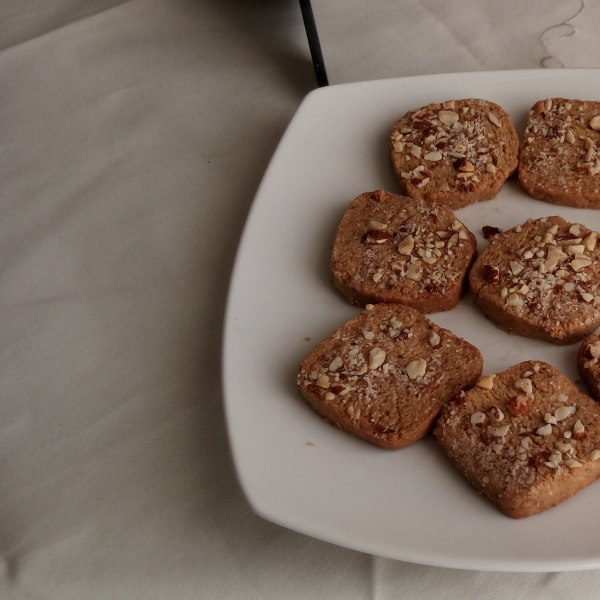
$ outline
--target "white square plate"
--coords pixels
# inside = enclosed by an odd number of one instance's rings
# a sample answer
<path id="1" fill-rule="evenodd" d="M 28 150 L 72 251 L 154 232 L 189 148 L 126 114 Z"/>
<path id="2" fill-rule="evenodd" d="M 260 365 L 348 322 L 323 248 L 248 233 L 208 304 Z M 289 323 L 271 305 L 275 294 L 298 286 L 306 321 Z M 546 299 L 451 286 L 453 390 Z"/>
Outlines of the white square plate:
<path id="1" fill-rule="evenodd" d="M 398 192 L 388 157 L 388 136 L 392 123 L 409 110 L 432 102 L 473 97 L 494 101 L 509 111 L 521 135 L 529 109 L 537 100 L 552 97 L 600 99 L 600 70 L 534 70 L 512 72 L 483 72 L 416 77 L 342 85 L 316 90 L 304 100 L 278 147 L 255 198 L 240 245 L 230 287 L 224 333 L 223 377 L 227 418 L 233 455 L 241 484 L 254 510 L 265 518 L 309 535 L 372 554 L 429 565 L 486 570 L 523 571 L 554 571 L 600 568 L 600 483 L 596 483 L 557 508 L 521 521 L 510 520 L 474 491 L 445 458 L 431 437 L 399 451 L 385 451 L 326 425 L 303 400 L 295 384 L 298 366 L 310 349 L 360 310 L 347 304 L 330 282 L 329 263 L 331 246 L 338 223 L 348 204 L 362 192 L 379 189 Z M 534 359 L 548 361 L 572 379 L 577 379 L 575 360 L 577 346 L 558 347 L 548 343 L 508 335 L 487 321 L 467 297 L 453 311 L 431 315 L 431 319 L 476 345 L 484 355 L 484 374 L 497 372 L 523 360 Z M 532 200 L 511 179 L 496 198 L 457 211 L 457 216 L 477 235 L 480 251 L 486 244 L 480 233 L 483 224 L 507 229 L 530 218 L 557 214 L 600 231 L 600 212 L 560 207 Z"/>

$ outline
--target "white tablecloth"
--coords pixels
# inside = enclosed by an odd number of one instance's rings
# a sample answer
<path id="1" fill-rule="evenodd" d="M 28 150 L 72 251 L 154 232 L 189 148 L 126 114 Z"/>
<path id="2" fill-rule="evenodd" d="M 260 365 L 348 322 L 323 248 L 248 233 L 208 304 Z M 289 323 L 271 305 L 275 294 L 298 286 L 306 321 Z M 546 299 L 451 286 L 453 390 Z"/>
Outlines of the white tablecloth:
<path id="1" fill-rule="evenodd" d="M 220 385 L 221 328 L 230 271 L 248 208 L 272 153 L 299 103 L 315 84 L 299 8 L 295 0 L 222 2 L 211 0 L 0 0 L 0 208 L 1 401 L 0 406 L 0 598 L 21 600 L 144 599 L 387 599 L 414 598 L 483 600 L 508 598 L 579 600 L 596 599 L 600 573 L 517 574 L 458 571 L 414 565 L 373 557 L 306 537 L 255 517 L 239 490 L 229 452 Z M 331 84 L 414 74 L 495 69 L 600 66 L 600 5 L 589 0 L 548 1 L 312 0 Z"/>

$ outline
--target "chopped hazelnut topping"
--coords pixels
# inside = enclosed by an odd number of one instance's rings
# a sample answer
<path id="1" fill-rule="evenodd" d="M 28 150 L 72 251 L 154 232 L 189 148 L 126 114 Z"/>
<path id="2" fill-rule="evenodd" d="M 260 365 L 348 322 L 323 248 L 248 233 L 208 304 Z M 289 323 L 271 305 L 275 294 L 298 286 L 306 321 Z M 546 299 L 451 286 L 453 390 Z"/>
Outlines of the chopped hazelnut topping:
<path id="1" fill-rule="evenodd" d="M 426 160 L 431 161 L 433 162 L 442 160 L 443 157 L 441 152 L 437 151 L 434 151 L 427 154 L 422 157 Z"/>
<path id="2" fill-rule="evenodd" d="M 324 388 L 326 389 L 330 387 L 330 380 L 328 376 L 324 374 L 320 374 L 315 383 L 318 387 Z"/>
<path id="3" fill-rule="evenodd" d="M 547 424 L 543 426 L 536 429 L 536 434 L 540 436 L 546 436 L 551 435 L 552 431 L 552 426 L 551 424 Z"/>
<path id="4" fill-rule="evenodd" d="M 562 453 L 561 451 L 557 449 L 549 455 L 548 460 L 548 462 L 556 464 L 558 464 L 563 461 Z"/>
<path id="5" fill-rule="evenodd" d="M 554 445 L 560 452 L 564 454 L 568 453 L 573 450 L 573 448 L 572 444 L 566 443 L 567 442 L 556 441 Z"/>
<path id="6" fill-rule="evenodd" d="M 526 393 L 524 394 L 531 395 L 533 392 L 533 388 L 531 380 L 527 379 L 519 379 L 514 384 L 516 388 L 521 390 Z"/>
<path id="7" fill-rule="evenodd" d="M 518 295 L 516 294 L 511 294 L 507 299 L 507 305 L 511 307 L 516 307 L 514 308 L 522 307 L 524 303 L 523 299 Z"/>
<path id="8" fill-rule="evenodd" d="M 585 161 L 588 162 L 592 160 L 594 156 L 595 152 L 595 149 L 592 145 L 587 151 L 585 157 Z M 589 173 L 589 170 L 593 168 L 594 167 L 590 166 L 588 168 L 588 173 L 592 175 L 596 173 Z"/>
<path id="9" fill-rule="evenodd" d="M 515 261 L 511 261 L 510 263 L 511 271 L 514 275 L 518 275 L 523 271 L 525 267 L 520 263 Z"/>
<path id="10" fill-rule="evenodd" d="M 395 316 L 391 318 L 390 323 L 393 328 L 397 329 L 401 329 L 402 327 L 402 322 L 397 319 Z"/>
<path id="11" fill-rule="evenodd" d="M 393 141 L 392 144 L 393 148 L 395 152 L 400 153 L 404 151 L 405 145 L 403 142 L 397 141 Z"/>
<path id="12" fill-rule="evenodd" d="M 584 244 L 586 250 L 590 251 L 590 252 L 594 250 L 596 245 L 598 233 L 596 232 L 590 232 L 583 240 L 583 246 Z"/>
<path id="13" fill-rule="evenodd" d="M 407 278 L 418 282 L 422 279 L 423 273 L 421 267 L 421 263 L 419 261 L 410 264 L 406 276 Z"/>
<path id="14" fill-rule="evenodd" d="M 492 405 L 488 412 L 491 421 L 494 425 L 498 425 L 502 422 L 504 418 L 504 414 L 500 408 L 496 405 Z"/>
<path id="15" fill-rule="evenodd" d="M 438 112 L 438 118 L 440 122 L 446 125 L 451 125 L 457 122 L 459 118 L 458 114 L 451 110 L 443 110 Z"/>
<path id="16" fill-rule="evenodd" d="M 371 220 L 368 225 L 368 229 L 376 231 L 385 229 L 389 226 L 386 224 L 384 224 L 374 220 Z"/>
<path id="17" fill-rule="evenodd" d="M 493 381 L 496 375 L 495 374 L 491 374 L 491 375 L 484 376 L 480 378 L 476 385 L 480 388 L 484 389 L 489 390 L 493 389 Z"/>
<path id="18" fill-rule="evenodd" d="M 339 369 L 343 366 L 343 361 L 341 357 L 337 356 L 332 361 L 329 366 L 328 370 L 331 372 L 337 371 Z"/>
<path id="19" fill-rule="evenodd" d="M 571 267 L 574 271 L 578 272 L 583 269 L 590 265 L 593 262 L 589 259 L 585 258 L 577 258 L 570 262 Z"/>
<path id="20" fill-rule="evenodd" d="M 412 235 L 408 235 L 399 245 L 398 250 L 400 254 L 409 256 L 412 252 L 414 248 L 414 239 Z"/>
<path id="21" fill-rule="evenodd" d="M 563 420 L 574 414 L 576 412 L 576 408 L 573 406 L 560 406 L 555 410 L 554 415 L 558 422 Z"/>
<path id="22" fill-rule="evenodd" d="M 507 407 L 510 412 L 515 416 L 519 416 L 527 412 L 532 401 L 533 397 L 529 396 L 525 396 L 519 395 L 520 396 L 515 396 L 509 399 L 507 403 Z"/>
<path id="23" fill-rule="evenodd" d="M 471 161 L 465 158 L 460 158 L 454 162 L 454 165 L 459 171 L 467 173 L 474 171 L 474 166 Z"/>
<path id="24" fill-rule="evenodd" d="M 498 267 L 486 264 L 484 267 L 484 274 L 485 278 L 488 283 L 498 283 L 500 276 L 500 272 Z"/>
<path id="25" fill-rule="evenodd" d="M 495 114 L 491 112 L 488 112 L 488 118 L 492 124 L 493 123 L 496 127 L 502 127 L 502 125 L 501 123 Z"/>
<path id="26" fill-rule="evenodd" d="M 590 120 L 589 124 L 590 128 L 594 130 L 600 130 L 600 116 L 595 116 Z"/>
<path id="27" fill-rule="evenodd" d="M 480 423 L 483 423 L 486 419 L 486 415 L 482 412 L 477 411 L 479 412 L 474 412 L 471 416 L 470 420 L 472 425 L 476 425 Z"/>
<path id="28" fill-rule="evenodd" d="M 372 370 L 377 368 L 382 365 L 385 361 L 386 355 L 385 351 L 380 348 L 376 347 L 371 350 L 369 354 L 369 369 Z"/>
<path id="29" fill-rule="evenodd" d="M 490 430 L 491 435 L 495 437 L 504 437 L 508 431 L 510 427 L 510 425 L 508 424 L 507 424 L 499 426 L 491 427 Z"/>
<path id="30" fill-rule="evenodd" d="M 406 367 L 406 371 L 409 378 L 413 380 L 421 377 L 425 374 L 426 370 L 426 361 L 423 359 L 418 359 L 409 363 Z"/>
<path id="31" fill-rule="evenodd" d="M 586 435 L 585 428 L 583 424 L 578 419 L 573 427 L 573 437 L 575 440 L 579 440 L 583 439 Z"/>
<path id="32" fill-rule="evenodd" d="M 596 358 L 600 358 L 600 341 L 593 344 L 588 344 L 584 351 L 584 357 L 589 359 Z"/>

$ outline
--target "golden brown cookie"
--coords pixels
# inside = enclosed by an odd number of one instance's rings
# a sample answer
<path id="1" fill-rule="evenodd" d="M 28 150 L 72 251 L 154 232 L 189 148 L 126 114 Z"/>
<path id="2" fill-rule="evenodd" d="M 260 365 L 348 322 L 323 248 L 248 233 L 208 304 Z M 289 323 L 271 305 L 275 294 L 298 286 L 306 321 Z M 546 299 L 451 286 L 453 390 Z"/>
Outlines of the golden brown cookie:
<path id="1" fill-rule="evenodd" d="M 456 306 L 461 297 L 467 272 L 476 255 L 476 238 L 455 216 L 449 208 L 442 206 L 431 206 L 419 201 L 378 190 L 358 197 L 350 204 L 339 225 L 332 252 L 331 265 L 333 283 L 352 304 L 365 305 L 369 303 L 402 303 L 427 313 L 449 310 Z"/>
<path id="2" fill-rule="evenodd" d="M 431 203 L 435 202 L 456 209 L 478 201 L 491 199 L 497 195 L 506 179 L 518 169 L 519 140 L 510 116 L 498 105 L 485 100 L 472 99 L 446 101 L 442 104 L 431 104 L 409 112 L 392 126 L 390 141 L 391 156 L 394 172 L 403 192 L 410 197 Z"/>
<path id="3" fill-rule="evenodd" d="M 600 326 L 600 248 L 597 244 L 597 234 L 583 225 L 569 223 L 559 216 L 553 216 L 528 221 L 492 238 L 491 243 L 481 254 L 470 271 L 469 281 L 475 302 L 490 320 L 507 332 L 527 337 L 547 340 L 557 344 L 569 344 L 580 341 Z"/>
<path id="4" fill-rule="evenodd" d="M 600 208 L 600 102 L 553 98 L 538 101 L 530 111 L 525 131 L 519 166 L 519 179 L 524 190 L 534 198 L 555 204 L 587 208 Z"/>
<path id="5" fill-rule="evenodd" d="M 345 324 L 316 347 L 302 363 L 298 377 L 298 384 L 304 397 L 317 413 L 331 424 L 386 449 L 398 449 L 413 443 L 423 437 L 430 429 L 442 406 L 453 398 L 463 389 L 473 385 L 481 373 L 483 359 L 478 349 L 446 329 L 440 328 L 414 309 L 398 304 L 379 304 L 363 312 Z"/>
<path id="6" fill-rule="evenodd" d="M 552 366 L 542 362 L 530 361 L 516 365 L 501 373 L 485 377 L 472 389 L 460 394 L 458 398 L 444 407 L 434 431 L 439 444 L 452 462 L 471 484 L 510 517 L 523 518 L 555 506 L 571 497 L 600 477 L 600 416 L 597 403 L 579 391 L 575 385 Z"/>

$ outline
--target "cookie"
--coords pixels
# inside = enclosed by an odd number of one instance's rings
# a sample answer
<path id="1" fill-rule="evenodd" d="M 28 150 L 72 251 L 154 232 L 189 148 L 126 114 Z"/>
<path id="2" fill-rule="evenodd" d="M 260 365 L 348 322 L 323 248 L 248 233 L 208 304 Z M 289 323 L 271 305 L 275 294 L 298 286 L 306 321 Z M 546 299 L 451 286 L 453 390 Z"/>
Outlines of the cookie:
<path id="1" fill-rule="evenodd" d="M 538 101 L 530 111 L 525 131 L 519 166 L 519 179 L 522 187 L 531 197 L 554 204 L 585 208 L 600 208 L 600 102 L 553 98 Z"/>
<path id="2" fill-rule="evenodd" d="M 456 306 L 461 297 L 467 272 L 475 257 L 477 249 L 475 236 L 458 220 L 448 207 L 431 205 L 379 190 L 361 195 L 352 202 L 341 220 L 333 246 L 331 261 L 332 282 L 352 304 L 364 305 L 371 303 L 402 303 L 427 313 L 449 310 Z"/>
<path id="3" fill-rule="evenodd" d="M 519 140 L 510 116 L 498 105 L 485 100 L 476 99 L 448 100 L 442 104 L 431 104 L 409 112 L 392 126 L 390 141 L 391 160 L 396 177 L 403 192 L 410 197 L 433 203 L 439 203 L 454 209 L 466 206 L 474 202 L 491 199 L 497 195 L 506 179 L 518 169 Z"/>
<path id="4" fill-rule="evenodd" d="M 578 351 L 577 358 L 577 363 L 578 371 L 582 381 L 587 387 L 591 395 L 595 400 L 600 401 L 600 334 L 594 333 L 583 341 Z"/>
<path id="5" fill-rule="evenodd" d="M 513 518 L 524 518 L 560 504 L 596 480 L 600 475 L 600 412 L 596 403 L 553 367 L 542 362 L 528 361 L 514 366 L 503 372 L 485 377 L 472 389 L 460 394 L 458 398 L 444 407 L 435 427 L 434 434 L 442 450 L 479 493 L 483 494 L 503 512 Z"/>
<path id="6" fill-rule="evenodd" d="M 378 304 L 353 318 L 313 349 L 302 363 L 298 377 L 298 384 L 305 399 L 327 422 L 352 434 L 386 449 L 399 449 L 420 440 L 430 430 L 442 406 L 453 398 L 463 389 L 473 385 L 481 374 L 483 359 L 478 349 L 446 329 L 440 328 L 414 309 L 398 304 Z"/>
<path id="7" fill-rule="evenodd" d="M 571 344 L 582 340 L 600 325 L 600 249 L 596 244 L 597 234 L 583 225 L 569 223 L 559 216 L 554 216 L 528 221 L 494 237 L 476 261 L 469 274 L 469 281 L 475 302 L 489 319 L 502 329 L 512 334 L 547 340 L 557 344 Z"/>

